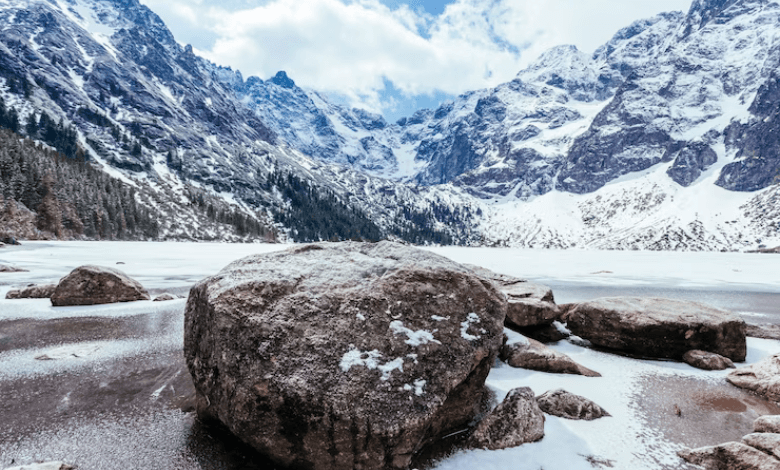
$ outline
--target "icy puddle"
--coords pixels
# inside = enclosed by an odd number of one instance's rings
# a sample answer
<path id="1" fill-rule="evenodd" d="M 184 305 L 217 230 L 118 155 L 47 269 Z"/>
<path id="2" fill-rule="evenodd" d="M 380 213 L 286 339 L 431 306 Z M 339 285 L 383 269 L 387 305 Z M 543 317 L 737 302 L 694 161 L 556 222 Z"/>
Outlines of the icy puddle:
<path id="1" fill-rule="evenodd" d="M 274 467 L 222 429 L 203 427 L 194 417 L 194 390 L 182 355 L 184 299 L 166 302 L 137 302 L 104 306 L 53 308 L 47 300 L 0 300 L 0 468 L 41 460 L 63 460 L 85 470 L 141 468 L 166 470 L 269 469 Z M 780 413 L 778 406 L 725 383 L 725 372 L 704 372 L 676 362 L 638 360 L 588 349 L 563 341 L 551 346 L 604 376 L 599 378 L 551 374 L 515 369 L 498 362 L 486 382 L 499 401 L 514 387 L 529 386 L 538 394 L 559 388 L 587 397 L 603 407 L 613 416 L 586 423 L 547 416 L 543 441 L 503 451 L 460 451 L 432 463 L 435 469 L 589 470 L 593 469 L 656 470 L 693 469 L 676 456 L 677 449 L 734 441 L 752 430 L 752 420 L 759 415 Z M 655 255 L 656 265 L 642 265 L 650 259 L 647 253 L 539 252 L 481 249 L 436 249 L 457 261 L 469 262 L 507 273 L 551 283 L 560 302 L 613 295 L 659 292 L 669 297 L 708 301 L 760 318 L 780 319 L 780 286 L 772 284 L 779 275 L 773 257 L 765 255 L 689 256 L 684 261 L 700 260 L 704 265 L 687 273 L 673 268 L 674 254 Z M 192 283 L 221 269 L 233 260 L 249 254 L 281 249 L 285 246 L 254 245 L 43 242 L 0 250 L 0 263 L 17 265 L 31 272 L 0 275 L 0 293 L 30 283 L 54 282 L 80 264 L 100 264 L 122 268 L 153 293 L 168 291 L 185 294 Z M 780 350 L 779 341 L 749 339 L 748 364 Z M 748 276 L 733 270 L 738 264 L 750 272 Z M 562 273 L 560 282 L 551 274 L 557 269 Z"/>

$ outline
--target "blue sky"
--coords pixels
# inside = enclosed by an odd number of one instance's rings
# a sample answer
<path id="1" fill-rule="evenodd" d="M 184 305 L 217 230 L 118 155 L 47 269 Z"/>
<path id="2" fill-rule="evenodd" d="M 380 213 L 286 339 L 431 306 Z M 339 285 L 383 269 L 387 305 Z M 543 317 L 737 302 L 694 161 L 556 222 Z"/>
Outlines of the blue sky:
<path id="1" fill-rule="evenodd" d="M 666 11 L 689 9 L 689 0 L 269 0 L 140 0 L 164 19 L 180 43 L 193 45 L 197 52 L 216 63 L 240 70 L 245 77 L 253 75 L 266 79 L 283 69 L 300 85 L 331 95 L 343 103 L 380 112 L 393 121 L 422 107 L 435 107 L 441 102 L 467 91 L 495 86 L 508 81 L 546 50 L 557 45 L 573 44 L 586 53 L 592 52 L 620 29 L 637 20 Z"/>

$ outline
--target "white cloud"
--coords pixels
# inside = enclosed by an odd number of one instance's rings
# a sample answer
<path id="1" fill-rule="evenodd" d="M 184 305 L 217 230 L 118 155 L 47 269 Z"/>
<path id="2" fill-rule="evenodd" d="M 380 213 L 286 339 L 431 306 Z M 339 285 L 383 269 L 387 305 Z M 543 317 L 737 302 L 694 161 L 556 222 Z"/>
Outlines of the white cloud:
<path id="1" fill-rule="evenodd" d="M 337 93 L 377 110 L 389 103 L 380 103 L 378 92 L 384 88 L 385 79 L 392 81 L 396 88 L 410 95 L 430 94 L 436 91 L 452 94 L 496 85 L 512 79 L 518 71 L 550 47 L 573 43 L 588 53 L 605 42 L 619 29 L 638 19 L 664 11 L 687 8 L 689 0 L 535 0 L 458 0 L 447 6 L 442 16 L 434 17 L 406 7 L 391 9 L 375 0 L 272 0 L 253 8 L 230 5 L 217 6 L 213 0 L 144 0 L 146 4 L 161 15 L 181 40 L 197 39 L 204 43 L 194 44 L 216 63 L 237 68 L 245 74 L 266 78 L 283 69 L 300 85 L 331 93 Z"/>

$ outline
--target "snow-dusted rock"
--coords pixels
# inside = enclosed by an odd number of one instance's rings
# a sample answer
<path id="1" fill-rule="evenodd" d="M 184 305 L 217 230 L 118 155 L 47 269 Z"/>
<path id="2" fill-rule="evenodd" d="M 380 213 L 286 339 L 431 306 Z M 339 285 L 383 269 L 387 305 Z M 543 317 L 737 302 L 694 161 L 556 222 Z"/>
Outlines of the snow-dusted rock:
<path id="1" fill-rule="evenodd" d="M 726 378 L 729 382 L 738 387 L 750 390 L 773 401 L 780 402 L 780 354 L 774 354 L 763 359 L 757 363 L 749 366 L 739 368 L 729 374 Z"/>
<path id="2" fill-rule="evenodd" d="M 758 433 L 780 433 L 780 415 L 765 415 L 761 416 L 754 421 L 754 431 Z"/>
<path id="3" fill-rule="evenodd" d="M 525 281 L 515 282 L 507 284 L 501 285 L 501 291 L 506 295 L 510 302 L 515 301 L 535 300 L 543 302 L 554 303 L 554 295 L 551 289 L 547 286 Z"/>
<path id="4" fill-rule="evenodd" d="M 576 374 L 591 377 L 600 377 L 600 374 L 576 363 L 568 355 L 558 352 L 531 338 L 521 338 L 503 345 L 500 351 L 500 358 L 512 367 L 522 368 L 553 373 Z"/>
<path id="5" fill-rule="evenodd" d="M 469 443 L 471 447 L 495 450 L 504 449 L 517 446 L 525 443 L 538 441 L 544 437 L 544 426 L 545 418 L 536 401 L 532 390 L 526 387 L 511 389 L 504 401 L 479 422 L 469 439 Z"/>
<path id="6" fill-rule="evenodd" d="M 588 340 L 597 346 L 647 356 L 680 360 L 687 351 L 698 349 L 714 352 L 735 361 L 744 361 L 746 354 L 745 324 L 743 320 L 727 311 L 694 302 L 655 298 L 604 298 L 577 304 L 569 309 L 562 318 L 572 333 Z"/>
<path id="7" fill-rule="evenodd" d="M 721 445 L 681 451 L 677 453 L 681 458 L 690 463 L 701 466 L 707 470 L 780 470 L 780 460 L 762 451 L 743 443 L 730 442 Z"/>
<path id="8" fill-rule="evenodd" d="M 717 354 L 699 350 L 687 351 L 683 356 L 683 361 L 694 367 L 705 370 L 724 370 L 728 368 L 735 368 L 734 363 L 729 359 Z"/>
<path id="9" fill-rule="evenodd" d="M 780 459 L 780 434 L 777 433 L 761 432 L 753 433 L 747 435 L 742 438 L 743 443 L 773 456 L 776 458 Z"/>
<path id="10" fill-rule="evenodd" d="M 46 285 L 33 285 L 20 289 L 10 290 L 6 295 L 6 299 L 37 299 L 50 298 L 53 294 L 57 286 L 56 284 L 48 284 Z"/>
<path id="11" fill-rule="evenodd" d="M 28 270 L 8 265 L 0 264 L 0 273 L 11 273 L 24 272 L 28 272 Z"/>
<path id="12" fill-rule="evenodd" d="M 140 283 L 129 277 L 123 272 L 113 268 L 98 266 L 83 266 L 75 269 L 60 281 L 51 298 L 52 305 L 59 306 L 91 305 L 142 300 L 150 300 L 150 296 Z"/>
<path id="13" fill-rule="evenodd" d="M 283 252 L 252 256 L 233 262 L 213 277 L 203 280 L 191 289 L 185 313 L 185 357 L 197 391 L 199 416 L 218 419 L 239 437 L 280 464 L 318 469 L 407 467 L 413 455 L 427 443 L 453 429 L 459 430 L 477 415 L 486 376 L 501 346 L 506 300 L 493 284 L 454 262 L 428 252 L 393 243 L 348 243 L 299 246 Z"/>
<path id="14" fill-rule="evenodd" d="M 594 420 L 611 415 L 595 403 L 586 398 L 560 389 L 552 391 L 548 391 L 536 398 L 540 408 L 543 412 L 551 415 L 576 420 Z"/>
<path id="15" fill-rule="evenodd" d="M 76 467 L 57 461 L 53 461 L 49 462 L 42 462 L 6 468 L 5 470 L 73 470 L 78 467 Z"/>
<path id="16" fill-rule="evenodd" d="M 754 337 L 759 338 L 780 340 L 780 325 L 774 324 L 746 324 L 746 335 L 750 337 Z"/>
<path id="17" fill-rule="evenodd" d="M 168 293 L 164 293 L 157 296 L 152 300 L 156 302 L 163 301 L 165 301 L 176 300 L 178 297 L 172 294 Z"/>

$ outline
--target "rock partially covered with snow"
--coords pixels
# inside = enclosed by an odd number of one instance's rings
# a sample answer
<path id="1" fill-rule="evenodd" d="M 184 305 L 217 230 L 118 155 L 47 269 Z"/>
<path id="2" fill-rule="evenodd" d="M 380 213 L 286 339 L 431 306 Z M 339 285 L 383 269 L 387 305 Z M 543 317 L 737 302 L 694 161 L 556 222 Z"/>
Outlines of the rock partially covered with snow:
<path id="1" fill-rule="evenodd" d="M 56 289 L 57 285 L 55 284 L 48 284 L 46 285 L 31 285 L 21 289 L 10 290 L 6 295 L 6 299 L 42 299 L 51 297 Z"/>
<path id="2" fill-rule="evenodd" d="M 309 245 L 238 260 L 192 288 L 186 305 L 184 350 L 197 393 L 200 417 L 219 420 L 240 438 L 282 465 L 315 469 L 372 469 L 408 467 L 415 452 L 444 434 L 463 429 L 477 415 L 484 388 L 484 381 L 501 345 L 506 301 L 492 282 L 447 259 L 422 250 L 387 242 L 370 244 L 350 243 Z"/>
<path id="3" fill-rule="evenodd" d="M 587 398 L 577 395 L 561 389 L 552 391 L 548 391 L 536 398 L 541 410 L 546 413 L 555 416 L 576 420 L 593 420 L 611 415 L 598 405 Z"/>
<path id="4" fill-rule="evenodd" d="M 503 402 L 484 418 L 479 423 L 470 438 L 469 443 L 471 447 L 495 450 L 504 449 L 518 446 L 525 443 L 538 441 L 544 437 L 544 426 L 545 418 L 536 401 L 532 390 L 527 387 L 512 389 Z"/>
<path id="5" fill-rule="evenodd" d="M 500 358 L 512 367 L 528 369 L 552 373 L 574 374 L 592 377 L 601 377 L 599 373 L 578 364 L 567 355 L 556 351 L 531 338 L 524 338 L 519 336 L 515 340 L 507 342 L 500 350 Z"/>
<path id="6" fill-rule="evenodd" d="M 728 368 L 736 368 L 732 360 L 717 354 L 699 350 L 693 350 L 685 353 L 683 357 L 683 361 L 694 367 L 704 370 L 724 370 Z"/>
<path id="7" fill-rule="evenodd" d="M 8 265 L 0 264 L 0 273 L 11 273 L 24 272 L 28 272 L 27 270 L 13 266 Z"/>
<path id="8" fill-rule="evenodd" d="M 139 282 L 129 277 L 123 272 L 113 268 L 98 266 L 83 266 L 75 269 L 68 275 L 61 280 L 51 298 L 53 306 L 70 306 L 103 304 L 144 300 L 150 300 L 150 296 Z"/>
<path id="9" fill-rule="evenodd" d="M 760 432 L 752 433 L 743 437 L 742 442 L 750 446 L 773 456 L 776 458 L 780 458 L 780 434 L 776 433 Z"/>
<path id="10" fill-rule="evenodd" d="M 681 451 L 677 453 L 681 458 L 690 463 L 701 466 L 707 470 L 780 470 L 780 460 L 775 457 L 744 443 L 736 442 L 730 442 L 721 445 Z"/>
<path id="11" fill-rule="evenodd" d="M 5 470 L 74 470 L 76 467 L 57 461 L 53 461 L 51 462 L 46 462 L 34 463 L 20 466 L 10 467 Z"/>
<path id="12" fill-rule="evenodd" d="M 763 359 L 757 363 L 749 366 L 739 368 L 731 373 L 727 376 L 727 381 L 738 387 L 750 390 L 773 401 L 780 402 L 780 354 L 774 354 Z"/>
<path id="13" fill-rule="evenodd" d="M 153 301 L 157 302 L 164 301 L 169 301 L 178 299 L 178 297 L 172 294 L 168 293 L 163 293 L 154 298 Z"/>
<path id="14" fill-rule="evenodd" d="M 758 418 L 754 421 L 754 431 L 758 433 L 780 433 L 780 415 L 765 415 Z"/>
<path id="15" fill-rule="evenodd" d="M 529 300 L 536 300 L 544 302 L 554 303 L 554 295 L 551 289 L 547 286 L 539 284 L 524 281 L 501 285 L 501 291 L 506 295 L 510 302 L 512 301 Z"/>
<path id="16" fill-rule="evenodd" d="M 621 298 L 605 298 L 577 304 L 569 308 L 563 318 L 572 333 L 588 340 L 598 346 L 645 356 L 680 360 L 688 350 L 705 350 L 719 354 L 737 362 L 744 361 L 746 354 L 745 324 L 743 320 L 727 311 L 694 302 L 655 298 Z"/>

